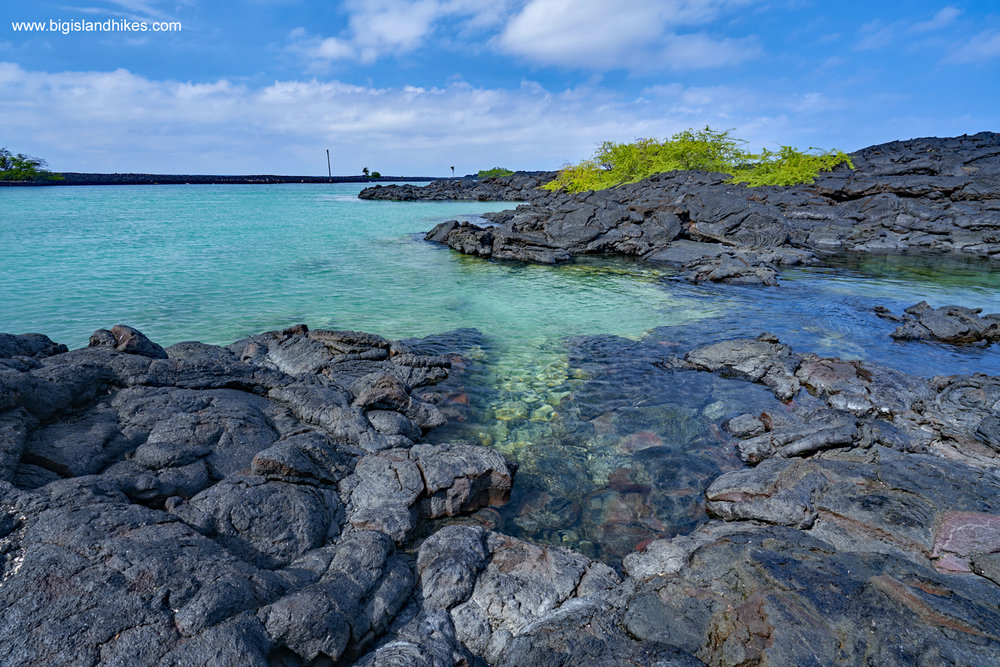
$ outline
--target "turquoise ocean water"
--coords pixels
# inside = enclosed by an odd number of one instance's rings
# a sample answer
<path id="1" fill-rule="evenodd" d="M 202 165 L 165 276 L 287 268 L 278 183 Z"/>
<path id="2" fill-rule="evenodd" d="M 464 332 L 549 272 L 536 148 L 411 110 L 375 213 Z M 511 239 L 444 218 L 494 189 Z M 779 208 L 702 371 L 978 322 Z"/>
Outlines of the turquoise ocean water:
<path id="1" fill-rule="evenodd" d="M 457 202 L 370 202 L 356 199 L 360 184 L 0 188 L 0 332 L 41 332 L 72 347 L 85 346 L 91 331 L 118 323 L 132 324 L 164 346 L 187 339 L 223 345 L 241 337 L 302 322 L 312 327 L 364 330 L 392 338 L 421 337 L 462 328 L 470 361 L 463 394 L 453 399 L 465 410 L 447 434 L 493 445 L 522 465 L 513 499 L 493 523 L 507 532 L 572 546 L 613 560 L 647 537 L 684 531 L 704 518 L 696 500 L 688 507 L 678 498 L 695 497 L 714 475 L 735 465 L 727 446 L 707 437 L 723 418 L 750 407 L 726 402 L 717 385 L 672 393 L 670 384 L 649 388 L 642 355 L 685 349 L 698 343 L 771 331 L 798 350 L 880 361 L 919 375 L 1000 371 L 996 349 L 893 342 L 887 335 L 895 325 L 873 316 L 875 304 L 897 311 L 924 298 L 936 306 L 950 302 L 1000 312 L 1000 276 L 987 264 L 971 259 L 872 257 L 784 271 L 780 288 L 689 285 L 669 270 L 630 261 L 592 258 L 556 268 L 486 261 L 422 241 L 422 235 L 438 222 L 511 207 L 509 203 Z M 713 462 L 693 477 L 678 474 L 707 460 Z"/>
<path id="2" fill-rule="evenodd" d="M 304 322 L 313 327 L 360 329 L 393 338 L 422 335 L 459 327 L 476 327 L 506 336 L 540 338 L 597 331 L 634 335 L 666 321 L 697 316 L 698 306 L 655 286 L 655 273 L 593 272 L 493 264 L 463 257 L 420 240 L 423 234 L 439 221 L 507 208 L 510 204 L 469 202 L 421 203 L 368 202 L 357 199 L 358 184 L 321 185 L 8 188 L 0 191 L 0 284 L 5 286 L 0 311 L 0 331 L 44 333 L 73 347 L 84 345 L 93 329 L 119 322 L 131 323 L 164 345 L 191 339 L 224 344 L 246 335 Z"/>

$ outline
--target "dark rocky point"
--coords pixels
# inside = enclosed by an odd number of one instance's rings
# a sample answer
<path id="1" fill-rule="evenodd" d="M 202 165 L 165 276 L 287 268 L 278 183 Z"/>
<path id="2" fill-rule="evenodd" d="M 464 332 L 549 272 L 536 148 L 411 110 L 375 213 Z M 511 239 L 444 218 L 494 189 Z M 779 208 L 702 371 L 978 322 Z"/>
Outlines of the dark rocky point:
<path id="1" fill-rule="evenodd" d="M 482 226 L 449 222 L 438 225 L 426 238 L 469 255 L 542 263 L 562 262 L 581 254 L 618 254 L 682 267 L 688 280 L 772 285 L 780 267 L 818 260 L 817 256 L 840 251 L 876 252 L 918 250 L 957 251 L 993 258 L 1000 254 L 1000 134 L 985 132 L 968 137 L 912 139 L 869 147 L 852 154 L 854 171 L 844 166 L 819 175 L 813 185 L 750 188 L 728 183 L 726 175 L 701 172 L 675 172 L 654 175 L 640 182 L 601 191 L 566 194 L 536 189 L 531 183 L 544 184 L 552 175 L 519 173 L 502 179 L 437 181 L 425 187 L 391 186 L 363 190 L 361 198 L 405 200 L 426 199 L 481 199 L 525 201 L 515 209 L 483 216 L 493 224 Z"/>
<path id="2" fill-rule="evenodd" d="M 395 201 L 434 200 L 511 201 L 530 200 L 538 194 L 537 188 L 553 179 L 557 172 L 517 172 L 509 176 L 480 179 L 473 177 L 454 179 L 435 180 L 425 186 L 401 185 L 378 185 L 363 189 L 359 195 L 361 199 Z"/>

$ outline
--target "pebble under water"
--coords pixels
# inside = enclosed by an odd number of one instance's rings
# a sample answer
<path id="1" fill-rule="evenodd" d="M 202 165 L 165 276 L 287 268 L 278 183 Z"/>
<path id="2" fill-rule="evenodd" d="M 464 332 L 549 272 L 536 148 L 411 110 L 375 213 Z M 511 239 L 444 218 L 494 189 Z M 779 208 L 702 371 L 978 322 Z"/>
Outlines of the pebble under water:
<path id="1" fill-rule="evenodd" d="M 894 341 L 888 335 L 896 325 L 874 316 L 876 304 L 898 312 L 920 300 L 1000 311 L 1000 274 L 982 260 L 947 257 L 874 256 L 839 258 L 821 266 L 786 269 L 777 288 L 688 284 L 672 270 L 620 259 L 586 258 L 565 266 L 531 266 L 485 261 L 421 241 L 435 222 L 511 207 L 509 203 L 455 202 L 369 202 L 356 199 L 359 185 L 327 185 L 7 188 L 0 192 L 0 332 L 41 332 L 72 347 L 83 346 L 92 330 L 120 322 L 133 325 L 164 346 L 187 339 L 223 345 L 243 336 L 303 322 L 314 328 L 356 329 L 377 333 L 456 360 L 450 379 L 428 390 L 451 421 L 429 435 L 435 441 L 462 439 L 495 447 L 519 464 L 513 496 L 505 508 L 481 510 L 476 519 L 515 536 L 572 547 L 612 563 L 651 538 L 688 532 L 704 521 L 703 491 L 715 476 L 741 465 L 721 425 L 734 414 L 788 409 L 763 388 L 706 374 L 668 370 L 662 362 L 697 345 L 769 331 L 798 351 L 874 361 L 921 376 L 981 372 L 1000 375 L 1000 356 L 996 349 Z"/>

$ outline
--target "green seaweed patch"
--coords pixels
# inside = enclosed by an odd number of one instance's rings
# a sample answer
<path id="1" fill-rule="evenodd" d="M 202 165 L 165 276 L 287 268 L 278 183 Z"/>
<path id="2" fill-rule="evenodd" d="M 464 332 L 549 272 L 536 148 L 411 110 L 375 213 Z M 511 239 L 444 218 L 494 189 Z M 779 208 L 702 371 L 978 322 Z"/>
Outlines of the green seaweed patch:
<path id="1" fill-rule="evenodd" d="M 663 140 L 642 138 L 630 143 L 603 142 L 591 158 L 562 169 L 555 179 L 541 187 L 553 191 L 579 192 L 605 189 L 639 181 L 655 174 L 684 170 L 696 170 L 728 174 L 733 183 L 744 183 L 750 187 L 811 183 L 821 171 L 828 171 L 842 164 L 854 169 L 850 157 L 840 150 L 824 151 L 812 148 L 803 151 L 790 146 L 782 146 L 777 152 L 765 149 L 760 153 L 748 152 L 741 147 L 747 142 L 732 137 L 731 130 L 719 131 L 707 127 L 701 130 L 688 129 Z"/>

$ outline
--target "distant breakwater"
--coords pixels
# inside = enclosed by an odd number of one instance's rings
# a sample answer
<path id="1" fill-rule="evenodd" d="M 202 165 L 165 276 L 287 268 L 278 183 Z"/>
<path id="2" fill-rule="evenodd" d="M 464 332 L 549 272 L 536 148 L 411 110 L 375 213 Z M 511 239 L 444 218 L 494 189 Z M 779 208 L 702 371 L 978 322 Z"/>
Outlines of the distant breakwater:
<path id="1" fill-rule="evenodd" d="M 440 180 L 440 177 L 416 176 L 383 176 L 379 177 L 347 176 L 324 177 L 318 176 L 248 175 L 196 175 L 172 174 L 116 173 L 112 174 L 69 172 L 62 172 L 62 180 L 30 181 L 0 181 L 0 186 L 121 185 L 196 184 L 270 184 L 293 183 L 339 183 L 424 182 Z"/>

